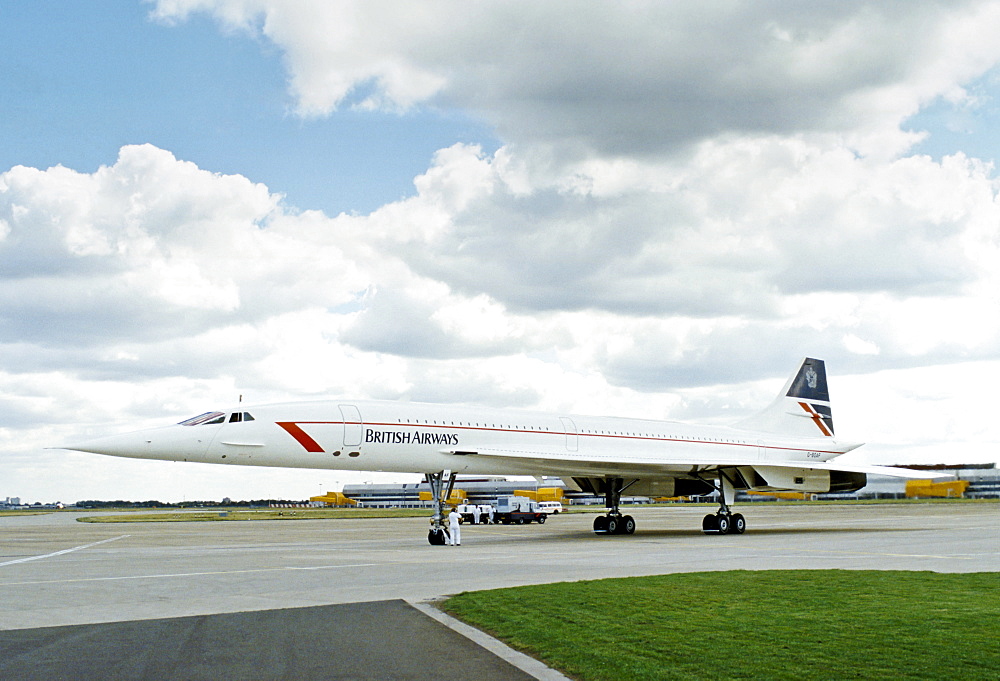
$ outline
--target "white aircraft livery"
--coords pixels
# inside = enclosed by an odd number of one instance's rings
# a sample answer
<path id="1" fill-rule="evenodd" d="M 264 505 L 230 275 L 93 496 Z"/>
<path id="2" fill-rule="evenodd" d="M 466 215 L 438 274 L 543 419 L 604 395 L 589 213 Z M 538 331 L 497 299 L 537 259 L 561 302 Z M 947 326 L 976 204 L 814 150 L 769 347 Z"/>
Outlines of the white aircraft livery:
<path id="1" fill-rule="evenodd" d="M 710 534 L 742 534 L 747 526 L 743 515 L 731 511 L 736 491 L 852 492 L 864 487 L 869 473 L 924 479 L 927 473 L 893 467 L 839 463 L 837 458 L 861 445 L 836 440 L 824 361 L 806 357 L 775 400 L 761 412 L 732 426 L 711 426 L 642 419 L 542 413 L 407 402 L 334 400 L 247 406 L 235 411 L 211 411 L 171 426 L 101 438 L 63 448 L 122 457 L 259 466 L 421 473 L 429 484 L 436 504 L 428 538 L 431 544 L 444 544 L 443 511 L 457 474 L 558 476 L 568 488 L 605 496 L 608 513 L 594 519 L 594 532 L 608 535 L 634 534 L 635 520 L 619 511 L 622 492 L 658 498 L 719 493 L 719 512 L 705 516 L 701 529 Z"/>

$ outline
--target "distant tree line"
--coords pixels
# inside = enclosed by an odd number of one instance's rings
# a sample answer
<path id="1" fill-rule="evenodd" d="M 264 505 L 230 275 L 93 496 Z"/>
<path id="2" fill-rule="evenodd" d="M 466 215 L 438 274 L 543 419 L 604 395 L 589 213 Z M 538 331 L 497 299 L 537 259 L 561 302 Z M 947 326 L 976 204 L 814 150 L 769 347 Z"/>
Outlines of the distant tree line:
<path id="1" fill-rule="evenodd" d="M 119 500 L 112 501 L 90 500 L 78 501 L 75 505 L 80 508 L 90 509 L 113 508 L 145 508 L 168 507 L 177 507 L 173 504 L 168 504 L 153 500 L 140 502 Z"/>
<path id="2" fill-rule="evenodd" d="M 86 500 L 76 502 L 75 507 L 86 509 L 143 508 L 178 508 L 231 507 L 268 507 L 273 504 L 297 504 L 308 503 L 301 500 L 273 499 L 256 499 L 258 500 L 192 501 L 186 501 L 174 503 L 162 502 L 157 500 L 141 501 L 134 501 L 116 500 L 112 501 L 96 500 Z"/>

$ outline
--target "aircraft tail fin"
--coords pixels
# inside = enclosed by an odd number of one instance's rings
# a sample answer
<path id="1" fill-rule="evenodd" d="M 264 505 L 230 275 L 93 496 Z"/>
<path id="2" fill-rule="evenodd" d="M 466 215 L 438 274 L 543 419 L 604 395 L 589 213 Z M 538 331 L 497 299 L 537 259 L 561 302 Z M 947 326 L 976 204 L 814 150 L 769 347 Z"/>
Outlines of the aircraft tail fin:
<path id="1" fill-rule="evenodd" d="M 833 437 L 834 431 L 830 398 L 824 360 L 805 358 L 794 375 L 789 379 L 775 400 L 761 412 L 737 424 L 739 428 L 783 435 Z"/>

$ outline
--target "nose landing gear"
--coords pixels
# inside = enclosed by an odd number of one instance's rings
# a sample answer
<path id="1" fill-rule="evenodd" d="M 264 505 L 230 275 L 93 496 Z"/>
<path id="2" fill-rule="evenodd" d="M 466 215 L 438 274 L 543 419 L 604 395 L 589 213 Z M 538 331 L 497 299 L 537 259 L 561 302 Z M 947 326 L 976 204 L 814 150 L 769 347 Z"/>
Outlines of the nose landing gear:
<path id="1" fill-rule="evenodd" d="M 442 546 L 447 543 L 448 536 L 444 524 L 444 508 L 446 501 L 450 496 L 455 482 L 456 474 L 451 471 L 441 471 L 441 472 L 425 474 L 425 480 L 430 486 L 432 497 L 435 502 L 435 511 L 431 519 L 431 527 L 428 533 L 428 541 L 431 545 Z M 447 478 L 447 485 L 444 484 Z"/>

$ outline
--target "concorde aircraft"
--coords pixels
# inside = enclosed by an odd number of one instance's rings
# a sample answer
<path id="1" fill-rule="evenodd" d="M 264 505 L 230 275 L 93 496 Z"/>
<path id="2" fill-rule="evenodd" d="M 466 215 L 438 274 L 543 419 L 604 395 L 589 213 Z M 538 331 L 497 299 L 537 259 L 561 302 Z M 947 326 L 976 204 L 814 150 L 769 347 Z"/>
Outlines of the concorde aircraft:
<path id="1" fill-rule="evenodd" d="M 836 439 L 824 361 L 806 357 L 774 401 L 761 412 L 729 427 L 619 417 L 600 417 L 387 401 L 333 400 L 240 407 L 234 411 L 211 411 L 170 426 L 112 436 L 63 447 L 73 450 L 123 457 L 259 466 L 421 473 L 430 486 L 435 504 L 428 540 L 433 545 L 444 545 L 443 512 L 457 474 L 558 476 L 569 488 L 605 496 L 608 512 L 594 519 L 593 532 L 604 535 L 632 535 L 636 529 L 635 519 L 620 512 L 621 494 L 668 497 L 718 493 L 720 510 L 703 518 L 702 529 L 707 534 L 742 534 L 747 526 L 744 516 L 731 510 L 736 491 L 853 492 L 865 486 L 867 473 L 926 479 L 927 473 L 886 466 L 855 465 L 837 459 L 860 445 Z"/>

